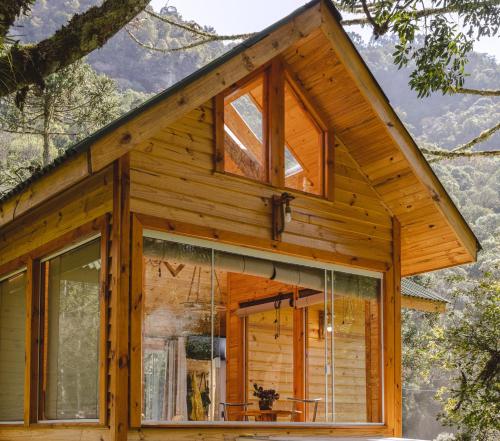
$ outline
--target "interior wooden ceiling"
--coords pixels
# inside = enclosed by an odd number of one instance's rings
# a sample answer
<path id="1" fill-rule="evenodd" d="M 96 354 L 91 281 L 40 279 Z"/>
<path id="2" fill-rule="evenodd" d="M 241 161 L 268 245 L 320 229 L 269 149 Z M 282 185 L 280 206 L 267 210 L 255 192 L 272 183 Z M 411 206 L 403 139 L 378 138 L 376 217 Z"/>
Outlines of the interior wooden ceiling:
<path id="1" fill-rule="evenodd" d="M 370 102 L 365 98 L 340 60 L 322 29 L 318 29 L 283 53 L 283 57 L 294 79 L 303 87 L 334 133 L 347 147 L 350 153 L 359 165 L 361 170 L 390 212 L 398 218 L 402 227 L 402 272 L 404 276 L 447 267 L 473 261 L 476 257 L 460 242 L 459 237 L 437 206 L 432 193 L 421 181 L 395 140 L 387 129 L 386 125 L 375 112 Z"/>

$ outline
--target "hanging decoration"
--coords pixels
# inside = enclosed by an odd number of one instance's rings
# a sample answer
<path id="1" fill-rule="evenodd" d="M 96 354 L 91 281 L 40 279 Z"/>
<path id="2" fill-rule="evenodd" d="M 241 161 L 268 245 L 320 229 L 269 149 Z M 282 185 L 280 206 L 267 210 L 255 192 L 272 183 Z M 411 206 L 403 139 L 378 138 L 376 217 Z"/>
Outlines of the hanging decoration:
<path id="1" fill-rule="evenodd" d="M 279 338 L 280 334 L 281 315 L 280 312 L 281 303 L 281 299 L 277 299 L 274 303 L 275 315 L 274 325 L 275 329 L 274 338 L 277 339 Z"/>

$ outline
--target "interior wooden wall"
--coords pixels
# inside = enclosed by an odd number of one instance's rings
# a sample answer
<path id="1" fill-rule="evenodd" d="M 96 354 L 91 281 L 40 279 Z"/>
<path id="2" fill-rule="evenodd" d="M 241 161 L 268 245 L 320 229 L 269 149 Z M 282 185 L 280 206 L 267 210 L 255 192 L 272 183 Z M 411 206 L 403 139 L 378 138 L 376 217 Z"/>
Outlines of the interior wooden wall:
<path id="1" fill-rule="evenodd" d="M 227 381 L 228 401 L 237 402 L 248 401 L 257 407 L 257 402 L 252 393 L 252 383 L 256 382 L 266 388 L 275 388 L 282 397 L 277 408 L 291 409 L 291 403 L 286 403 L 286 397 L 295 397 L 294 384 L 299 380 L 293 376 L 294 350 L 294 342 L 293 325 L 294 309 L 282 307 L 279 339 L 274 338 L 275 310 L 258 313 L 246 318 L 246 336 L 244 332 L 244 319 L 236 316 L 235 312 L 240 302 L 255 300 L 294 290 L 293 286 L 242 274 L 230 274 L 228 285 L 229 306 L 228 375 Z M 334 308 L 336 317 L 334 361 L 335 371 L 335 422 L 379 422 L 381 418 L 380 359 L 379 306 L 377 302 L 360 299 L 341 297 L 336 299 Z M 309 307 L 307 315 L 307 328 L 306 393 L 308 398 L 321 398 L 317 421 L 325 421 L 325 365 L 325 338 L 320 336 L 320 324 L 319 313 L 324 309 L 322 304 Z M 348 303 L 349 317 L 345 318 Z"/>

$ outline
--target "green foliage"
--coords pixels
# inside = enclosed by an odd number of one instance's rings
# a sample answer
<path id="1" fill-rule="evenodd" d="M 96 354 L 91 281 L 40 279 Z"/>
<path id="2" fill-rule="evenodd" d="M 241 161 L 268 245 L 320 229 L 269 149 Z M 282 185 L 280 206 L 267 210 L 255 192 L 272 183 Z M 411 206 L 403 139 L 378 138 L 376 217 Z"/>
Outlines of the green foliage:
<path id="1" fill-rule="evenodd" d="M 103 75 L 96 74 L 89 65 L 82 62 L 78 62 L 48 77 L 43 86 L 34 86 L 24 91 L 21 97 L 11 95 L 0 99 L 0 126 L 2 130 L 20 134 L 40 135 L 43 143 L 43 165 L 49 164 L 51 155 L 51 150 L 54 146 L 60 153 L 64 151 L 68 144 L 84 137 L 118 116 L 119 101 L 114 81 Z"/>
<path id="2" fill-rule="evenodd" d="M 419 97 L 429 96 L 432 92 L 439 91 L 447 94 L 463 87 L 466 75 L 465 68 L 469 60 L 468 56 L 473 49 L 473 42 L 485 36 L 496 36 L 500 25 L 500 7 L 498 2 L 483 0 L 430 0 L 424 3 L 419 0 L 375 0 L 370 2 L 355 0 L 341 0 L 337 2 L 342 9 L 365 15 L 367 21 L 372 27 L 376 38 L 389 33 L 395 35 L 397 40 L 393 54 L 393 61 L 400 68 L 413 65 L 409 83 L 411 88 L 417 92 Z M 459 17 L 458 21 L 452 17 Z M 423 34 L 423 41 L 419 38 Z"/>
<path id="3" fill-rule="evenodd" d="M 461 308 L 450 310 L 445 319 L 442 327 L 436 327 L 434 332 L 435 336 L 434 357 L 442 368 L 450 372 L 452 376 L 451 384 L 440 389 L 439 396 L 444 405 L 441 418 L 444 423 L 458 428 L 458 438 L 465 441 L 479 439 L 486 441 L 499 439 L 500 435 L 500 282 L 488 275 L 476 282 L 469 282 L 469 286 L 461 286 L 451 295 L 455 301 L 464 304 Z"/>

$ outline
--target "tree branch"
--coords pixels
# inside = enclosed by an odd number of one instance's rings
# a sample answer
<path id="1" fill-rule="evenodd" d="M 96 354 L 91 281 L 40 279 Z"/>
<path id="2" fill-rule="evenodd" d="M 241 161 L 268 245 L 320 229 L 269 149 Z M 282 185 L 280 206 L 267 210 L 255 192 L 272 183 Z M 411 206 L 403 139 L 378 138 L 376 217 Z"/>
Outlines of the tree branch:
<path id="1" fill-rule="evenodd" d="M 230 35 L 220 35 L 209 32 L 202 30 L 199 26 L 181 23 L 175 21 L 171 19 L 166 16 L 159 14 L 148 8 L 144 11 L 151 16 L 163 22 L 176 27 L 180 28 L 196 35 L 210 39 L 211 41 L 247 39 L 256 34 L 254 33 L 246 33 Z"/>
<path id="2" fill-rule="evenodd" d="M 175 52 L 193 48 L 208 43 L 218 41 L 231 41 L 245 39 L 252 37 L 256 33 L 248 33 L 228 35 L 220 35 L 205 31 L 197 26 L 188 24 L 180 23 L 165 16 L 148 9 L 144 11 L 151 16 L 167 24 L 181 29 L 201 38 L 190 43 L 172 48 L 163 48 L 142 42 L 132 31 L 129 27 L 125 28 L 128 34 L 134 42 L 140 46 L 149 50 L 165 53 Z"/>
<path id="3" fill-rule="evenodd" d="M 475 145 L 481 142 L 483 142 L 490 138 L 494 133 L 500 130 L 500 122 L 492 127 L 480 133 L 479 135 L 468 142 L 459 146 L 458 146 L 451 150 L 452 153 L 461 152 L 469 150 Z"/>
<path id="4" fill-rule="evenodd" d="M 30 10 L 31 6 L 35 3 L 35 0 L 3 0 L 0 3 L 0 43 L 7 34 L 10 28 L 14 23 L 17 17 L 18 17 L 22 14 L 27 14 Z"/>
<path id="5" fill-rule="evenodd" d="M 479 89 L 464 88 L 460 88 L 452 91 L 452 93 L 467 94 L 485 96 L 500 96 L 500 90 L 491 90 L 487 89 L 483 90 Z"/>
<path id="6" fill-rule="evenodd" d="M 0 97 L 34 84 L 43 85 L 43 78 L 71 64 L 96 49 L 101 47 L 115 34 L 147 6 L 150 0 L 105 0 L 101 6 L 92 7 L 83 13 L 74 15 L 68 23 L 57 31 L 49 38 L 34 45 L 13 45 L 7 54 L 0 58 Z"/>
<path id="7" fill-rule="evenodd" d="M 435 156 L 428 162 L 436 162 L 447 159 L 450 160 L 461 158 L 469 158 L 467 159 L 478 157 L 493 157 L 500 156 L 500 150 L 482 151 L 476 151 L 472 152 L 466 151 L 456 151 L 436 150 L 432 150 L 425 148 L 421 148 L 421 151 L 425 154 Z"/>
<path id="8" fill-rule="evenodd" d="M 462 11 L 464 5 L 454 4 L 445 7 L 435 8 L 426 8 L 415 11 L 414 15 L 416 19 L 424 18 L 429 16 L 445 14 L 454 13 Z M 370 19 L 366 16 L 362 17 L 344 20 L 340 23 L 345 26 L 360 25 L 371 24 Z M 476 3 L 474 8 L 478 8 L 486 6 L 493 6 L 499 4 L 499 0 L 485 0 L 485 1 Z"/>

